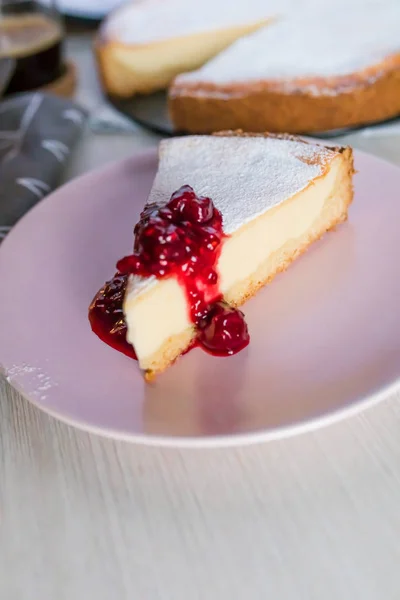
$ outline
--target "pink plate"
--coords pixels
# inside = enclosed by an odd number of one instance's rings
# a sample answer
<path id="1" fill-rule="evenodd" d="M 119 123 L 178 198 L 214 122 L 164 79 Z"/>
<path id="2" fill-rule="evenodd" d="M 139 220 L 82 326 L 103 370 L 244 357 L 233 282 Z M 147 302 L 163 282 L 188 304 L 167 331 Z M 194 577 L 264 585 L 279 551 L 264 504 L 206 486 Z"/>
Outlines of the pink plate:
<path id="1" fill-rule="evenodd" d="M 156 152 L 151 152 L 88 174 L 58 190 L 25 216 L 0 247 L 0 362 L 7 379 L 31 401 L 45 411 L 69 423 L 102 434 L 145 443 L 179 445 L 213 445 L 245 443 L 284 436 L 325 424 L 381 397 L 394 386 L 400 375 L 400 269 L 399 265 L 400 169 L 363 153 L 356 152 L 356 194 L 348 222 L 327 236 L 246 305 L 245 311 L 252 339 L 249 348 L 232 358 L 213 358 L 196 349 L 181 359 L 152 385 L 145 385 L 136 363 L 104 345 L 91 332 L 87 318 L 87 307 L 98 287 L 113 273 L 116 260 L 132 248 L 132 229 L 149 191 L 157 166 Z"/>

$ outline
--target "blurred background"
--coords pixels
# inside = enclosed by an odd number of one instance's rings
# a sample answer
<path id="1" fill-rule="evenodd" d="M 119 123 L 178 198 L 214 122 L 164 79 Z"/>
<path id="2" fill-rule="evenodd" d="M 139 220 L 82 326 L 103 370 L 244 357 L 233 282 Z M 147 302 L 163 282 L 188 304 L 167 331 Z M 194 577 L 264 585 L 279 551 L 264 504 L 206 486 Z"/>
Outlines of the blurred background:
<path id="1" fill-rule="evenodd" d="M 332 21 L 332 30 L 346 24 L 342 37 L 335 37 L 334 45 L 338 49 L 349 43 L 349 38 L 362 34 L 374 44 L 373 16 L 385 14 L 389 7 L 395 7 L 395 16 L 400 5 L 399 0 L 336 0 L 335 4 L 321 0 L 250 0 L 246 3 L 236 0 L 205 0 L 201 3 L 178 0 L 132 0 L 125 2 L 118 0 L 0 0 L 0 92 L 4 96 L 37 89 L 76 99 L 90 112 L 89 126 L 96 128 L 130 127 L 128 120 L 135 121 L 164 136 L 173 133 L 167 107 L 166 89 L 169 83 L 168 77 L 158 85 L 149 84 L 144 95 L 139 82 L 135 89 L 138 70 L 129 63 L 132 59 L 128 52 L 136 43 L 145 46 L 161 39 L 170 39 L 175 36 L 196 35 L 205 31 L 217 31 L 205 57 L 232 43 L 221 35 L 226 28 L 235 29 L 232 38 L 240 36 L 236 28 L 244 23 L 259 23 L 277 17 L 295 14 L 301 17 L 315 14 L 314 21 L 325 20 L 325 11 L 330 11 L 329 17 Z M 153 60 L 166 70 L 170 68 L 162 47 L 158 56 L 143 56 L 143 63 Z M 181 57 L 174 57 L 173 61 L 192 66 L 197 62 L 186 57 L 186 53 L 197 51 L 182 45 Z M 344 131 L 330 131 L 326 126 L 321 133 L 326 136 L 342 135 Z M 198 63 L 207 62 L 199 54 Z M 159 77 L 159 73 L 151 73 L 149 77 Z M 319 55 L 317 50 L 315 56 L 316 63 Z M 400 17 L 397 26 L 400 32 Z M 133 85 L 135 92 L 129 93 Z"/>
<path id="2" fill-rule="evenodd" d="M 335 47 L 343 47 L 352 37 L 356 39 L 363 27 L 369 27 L 365 34 L 372 46 L 376 32 L 365 15 L 384 15 L 389 8 L 399 15 L 400 0 L 336 0 L 335 4 L 321 0 L 224 0 L 196 2 L 177 0 L 101 0 L 0 0 L 0 93 L 4 100 L 13 100 L 20 92 L 31 92 L 37 90 L 72 101 L 88 115 L 80 150 L 73 155 L 73 172 L 81 172 L 108 160 L 110 148 L 114 158 L 127 156 L 135 143 L 135 137 L 131 135 L 141 127 L 142 143 L 151 145 L 162 136 L 174 134 L 167 106 L 167 82 L 144 94 L 139 90 L 124 97 L 112 93 L 112 78 L 115 74 L 123 84 L 136 83 L 137 73 L 129 73 L 131 56 L 125 52 L 135 49 L 135 40 L 146 48 L 148 42 L 214 29 L 219 31 L 224 24 L 236 25 L 248 20 L 263 20 L 266 15 L 295 14 L 302 18 L 315 13 L 317 21 L 329 9 L 333 27 L 347 22 L 346 36 L 333 39 Z M 385 156 L 386 139 L 400 132 L 399 119 L 391 118 L 375 123 L 364 123 L 356 127 L 311 132 L 314 137 L 333 138 L 367 148 L 372 136 L 376 140 L 377 152 Z M 84 151 L 90 135 L 108 135 L 108 148 Z M 156 67 L 165 61 L 164 45 L 153 58 Z M 107 60 L 103 63 L 99 47 L 105 47 Z M 221 43 L 218 32 L 212 44 Z M 186 57 L 187 45 L 178 60 Z M 67 180 L 68 170 L 60 175 Z M 394 25 L 400 33 L 400 21 Z M 393 70 L 398 78 L 399 68 Z M 357 26 L 352 27 L 352 18 Z"/>

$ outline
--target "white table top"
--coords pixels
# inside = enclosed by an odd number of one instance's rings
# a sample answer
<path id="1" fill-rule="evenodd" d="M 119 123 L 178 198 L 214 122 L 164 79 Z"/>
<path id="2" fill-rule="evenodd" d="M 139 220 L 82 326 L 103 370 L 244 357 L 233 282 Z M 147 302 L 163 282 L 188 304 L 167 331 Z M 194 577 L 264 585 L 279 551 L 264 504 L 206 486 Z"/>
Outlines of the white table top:
<path id="1" fill-rule="evenodd" d="M 296 438 L 243 448 L 212 450 L 181 450 L 149 448 L 99 438 L 70 428 L 39 412 L 10 388 L 5 381 L 0 382 L 0 600 L 314 600 L 400 600 L 400 393 L 363 413 L 331 427 Z M 138 129 L 132 135 L 87 135 L 74 155 L 66 178 L 157 144 L 158 137 Z M 83 80 L 77 97 L 92 108 L 101 102 L 86 36 L 81 35 L 70 38 L 69 53 L 78 60 Z M 400 163 L 400 136 L 374 137 L 359 134 L 348 137 L 349 143 Z"/>

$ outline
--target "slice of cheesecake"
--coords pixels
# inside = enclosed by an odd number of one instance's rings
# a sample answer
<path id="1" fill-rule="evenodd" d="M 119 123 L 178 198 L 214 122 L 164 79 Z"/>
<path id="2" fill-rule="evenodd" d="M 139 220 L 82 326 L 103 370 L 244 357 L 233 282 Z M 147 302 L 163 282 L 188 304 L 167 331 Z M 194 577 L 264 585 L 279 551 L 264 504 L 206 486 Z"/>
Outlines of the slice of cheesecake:
<path id="1" fill-rule="evenodd" d="M 245 3 L 222 0 L 203 0 L 195 5 L 185 0 L 136 0 L 123 5 L 111 13 L 102 25 L 95 43 L 95 50 L 100 73 L 105 88 L 109 94 L 118 97 L 128 97 L 138 93 L 149 93 L 166 88 L 176 75 L 198 68 L 242 36 L 251 33 L 269 22 L 275 13 L 270 1 L 266 8 L 264 0 L 249 0 Z M 280 3 L 274 0 L 275 5 Z"/>
<path id="2" fill-rule="evenodd" d="M 122 260 L 118 265 L 121 271 L 140 273 L 129 277 L 123 307 L 127 330 L 127 340 L 134 347 L 140 366 L 149 378 L 165 369 L 194 342 L 203 326 L 203 308 L 222 298 L 232 307 L 240 306 L 307 249 L 310 244 L 347 217 L 348 208 L 353 196 L 352 180 L 353 170 L 352 150 L 348 148 L 331 148 L 309 143 L 287 135 L 257 135 L 228 132 L 210 136 L 194 136 L 161 141 L 159 168 L 141 221 L 136 227 L 135 254 Z M 200 279 L 187 285 L 185 266 L 176 236 L 183 235 L 188 230 L 187 245 L 194 240 L 205 239 L 204 243 L 196 241 L 188 254 L 200 274 Z M 180 226 L 167 231 L 171 210 L 179 210 Z M 143 277 L 143 264 L 150 256 L 157 257 L 157 265 L 149 264 L 154 275 Z M 242 343 L 246 333 L 234 315 L 233 329 Z M 220 322 L 215 321 L 212 326 L 213 335 L 220 334 Z M 193 199 L 194 205 L 182 204 L 182 200 Z M 202 260 L 208 273 L 198 267 Z"/>

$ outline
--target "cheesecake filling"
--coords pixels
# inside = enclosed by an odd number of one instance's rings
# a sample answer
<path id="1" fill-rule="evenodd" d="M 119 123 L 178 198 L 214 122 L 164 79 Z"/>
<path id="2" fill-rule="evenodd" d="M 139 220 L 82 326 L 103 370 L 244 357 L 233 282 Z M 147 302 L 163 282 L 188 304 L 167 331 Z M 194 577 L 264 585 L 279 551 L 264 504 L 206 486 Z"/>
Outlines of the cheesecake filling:
<path id="1" fill-rule="evenodd" d="M 304 189 L 240 228 L 231 235 L 224 237 L 218 263 L 219 291 L 229 302 L 232 289 L 252 276 L 265 261 L 292 239 L 299 239 L 311 229 L 334 192 L 341 173 L 341 160 L 339 156 L 331 162 L 329 171 L 322 176 L 314 180 Z M 143 360 L 154 355 L 165 342 L 189 329 L 192 325 L 186 306 L 187 302 L 184 290 L 176 278 L 172 277 L 159 282 L 153 286 L 144 286 L 144 291 L 137 293 L 138 286 L 134 285 L 135 293 L 130 294 L 129 285 L 124 308 L 128 330 L 127 335 L 130 342 L 134 344 L 139 358 Z"/>
<path id="2" fill-rule="evenodd" d="M 323 177 L 318 178 L 312 182 L 303 190 L 267 212 L 261 217 L 246 225 L 226 240 L 222 250 L 219 262 L 219 269 L 221 280 L 221 291 L 224 295 L 237 283 L 248 278 L 268 256 L 280 249 L 287 240 L 300 238 L 310 229 L 321 213 L 325 203 L 332 193 L 338 176 L 341 162 L 339 157 L 332 161 L 330 171 Z"/>
<path id="3" fill-rule="evenodd" d="M 222 356 L 234 354 L 247 346 L 249 339 L 247 327 L 242 313 L 224 302 L 220 288 L 218 262 L 225 237 L 222 225 L 222 217 L 210 198 L 197 195 L 190 186 L 185 185 L 173 194 L 167 204 L 147 204 L 134 230 L 135 238 L 133 253 L 117 262 L 117 275 L 101 289 L 93 300 L 89 309 L 89 318 L 93 331 L 105 342 L 128 355 L 133 355 L 127 349 L 127 325 L 123 316 L 123 300 L 130 274 L 144 278 L 153 277 L 163 282 L 164 299 L 161 306 L 165 308 L 164 319 L 160 317 L 160 306 L 154 306 L 154 314 L 161 336 L 163 328 L 171 334 L 171 325 L 180 314 L 185 315 L 196 332 L 195 343 L 211 353 Z M 175 288 L 182 292 L 177 298 Z M 146 305 L 148 310 L 152 305 L 151 300 Z M 141 347 L 137 356 L 143 355 Z"/>

